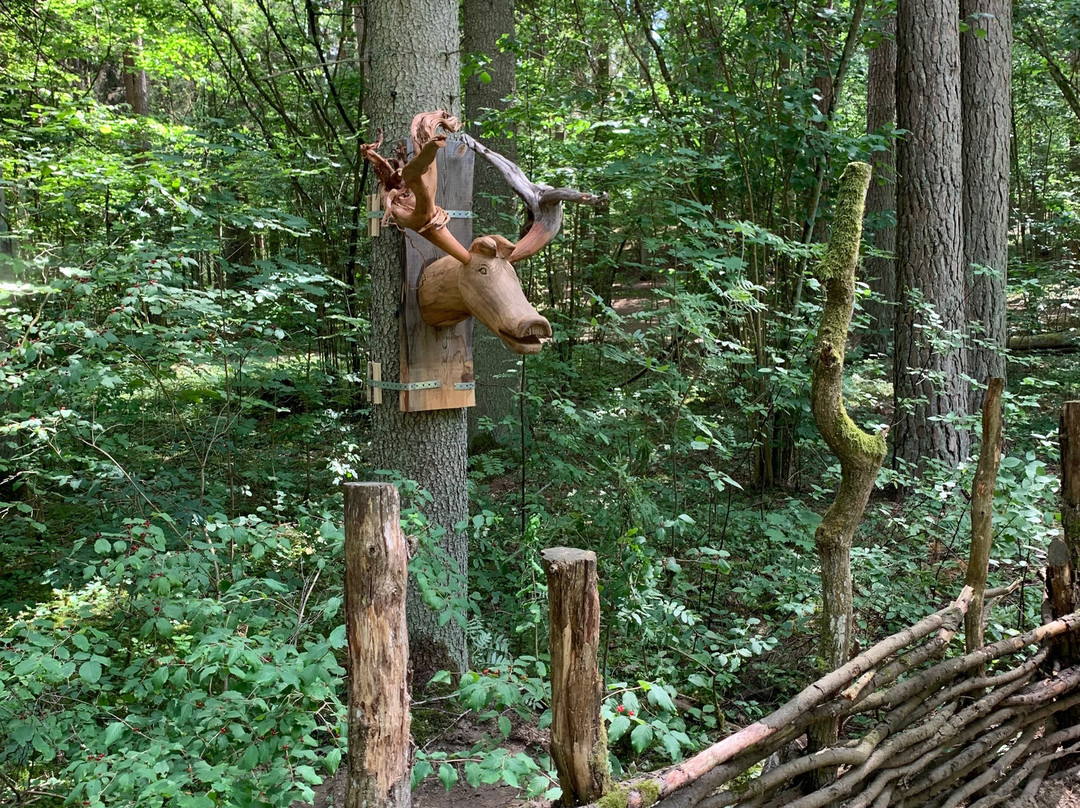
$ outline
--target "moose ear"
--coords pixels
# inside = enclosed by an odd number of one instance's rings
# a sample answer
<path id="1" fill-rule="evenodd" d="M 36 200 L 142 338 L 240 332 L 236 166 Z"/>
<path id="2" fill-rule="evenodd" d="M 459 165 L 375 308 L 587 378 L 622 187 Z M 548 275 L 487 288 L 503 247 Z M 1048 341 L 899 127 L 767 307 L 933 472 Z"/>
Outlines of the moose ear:
<path id="1" fill-rule="evenodd" d="M 496 256 L 498 248 L 495 238 L 488 236 L 484 236 L 474 240 L 469 248 L 469 252 L 491 258 Z"/>
<path id="2" fill-rule="evenodd" d="M 498 257 L 504 259 L 508 259 L 510 255 L 513 251 L 516 245 L 503 237 L 498 235 L 494 235 L 490 237 L 496 242 L 496 248 Z"/>

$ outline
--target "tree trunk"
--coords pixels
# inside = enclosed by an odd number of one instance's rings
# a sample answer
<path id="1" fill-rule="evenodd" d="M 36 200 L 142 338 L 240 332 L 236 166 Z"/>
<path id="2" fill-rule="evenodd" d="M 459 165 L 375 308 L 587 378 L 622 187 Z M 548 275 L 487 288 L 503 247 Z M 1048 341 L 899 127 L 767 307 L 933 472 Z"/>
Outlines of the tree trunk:
<path id="1" fill-rule="evenodd" d="M 479 72 L 474 72 L 465 83 L 465 113 L 468 133 L 513 162 L 517 162 L 516 140 L 502 134 L 484 137 L 479 122 L 492 111 L 503 111 L 516 89 L 516 60 L 514 54 L 499 47 L 500 38 L 514 35 L 514 0 L 463 0 L 463 50 L 469 54 L 485 54 L 490 60 L 484 69 L 490 78 L 489 82 L 482 81 Z M 486 417 L 497 423 L 513 411 L 513 393 L 518 385 L 515 372 L 519 358 L 486 328 L 476 328 L 473 337 L 474 371 L 477 380 L 476 406 L 468 410 L 469 439 L 475 438 L 479 418 Z M 496 170 L 484 160 L 478 160 L 474 168 L 474 195 L 473 210 L 476 217 L 474 231 L 477 236 L 499 232 L 513 241 L 517 240 L 517 198 Z M 507 429 L 497 429 L 494 436 L 501 440 L 507 436 Z"/>
<path id="2" fill-rule="evenodd" d="M 1012 0 L 961 0 L 961 15 L 971 28 L 961 35 L 962 87 L 964 260 L 968 277 L 968 318 L 979 333 L 972 334 L 969 356 L 969 374 L 980 383 L 989 378 L 1005 378 L 1006 362 L 1003 352 L 1006 344 L 1006 283 L 1008 248 L 1011 111 Z M 974 390 L 973 409 L 981 403 L 982 389 Z"/>
<path id="3" fill-rule="evenodd" d="M 827 291 L 813 359 L 811 405 L 816 424 L 826 442 L 841 462 L 841 482 L 833 503 L 817 528 L 815 539 L 820 558 L 823 597 L 820 654 L 826 670 L 835 670 L 847 663 L 852 639 L 853 607 L 850 556 L 853 539 L 886 452 L 885 436 L 865 434 L 848 416 L 842 398 L 844 358 L 854 301 L 855 282 L 866 190 L 870 179 L 870 165 L 852 162 L 842 176 L 827 253 L 815 272 Z M 838 723 L 830 718 L 811 728 L 811 740 L 815 749 L 823 749 L 836 743 Z"/>
<path id="4" fill-rule="evenodd" d="M 406 587 L 408 550 L 401 528 L 398 490 L 390 483 L 346 483 L 344 492 L 345 516 L 345 587 L 349 674 L 348 747 L 348 777 L 345 808 L 408 808 L 411 804 L 411 772 L 410 701 L 408 689 L 408 641 L 403 593 Z"/>
<path id="5" fill-rule="evenodd" d="M 955 426 L 950 417 L 967 415 L 971 396 L 967 385 L 964 337 L 966 317 L 963 251 L 959 37 L 956 5 L 945 0 L 899 0 L 897 21 L 898 81 L 898 125 L 907 132 L 898 147 L 898 226 L 897 233 L 899 312 L 895 338 L 894 387 L 896 402 L 895 457 L 921 468 L 928 459 L 955 465 L 969 455 L 969 435 Z"/>
<path id="6" fill-rule="evenodd" d="M 867 86 L 867 133 L 889 137 L 887 148 L 871 155 L 872 177 L 866 200 L 867 228 L 871 231 L 869 240 L 876 249 L 890 253 L 895 251 L 896 229 L 895 224 L 896 204 L 895 144 L 891 133 L 896 125 L 896 14 L 889 14 L 882 22 L 880 39 L 876 47 L 870 50 Z M 865 340 L 868 349 L 878 354 L 890 354 L 892 347 L 892 338 L 896 316 L 896 258 L 868 256 L 863 260 L 868 283 L 878 300 L 867 301 L 864 307 L 871 318 L 870 331 Z"/>
<path id="7" fill-rule="evenodd" d="M 392 155 L 397 143 L 406 139 L 414 114 L 440 108 L 457 115 L 460 101 L 458 7 L 452 0 L 388 0 L 367 4 L 367 26 L 369 62 L 365 106 L 373 136 L 379 128 L 385 132 L 384 156 Z M 395 394 L 384 390 L 383 404 L 374 408 L 372 454 L 375 468 L 395 471 L 416 482 L 434 497 L 424 510 L 429 522 L 446 530 L 441 540 L 445 561 L 456 567 L 463 581 L 467 570 L 467 540 L 454 526 L 467 518 L 466 459 L 466 420 L 463 408 L 402 414 Z M 400 381 L 399 303 L 402 291 L 404 236 L 394 228 L 385 228 L 372 243 L 371 274 L 371 360 L 381 363 L 383 380 Z M 465 634 L 456 619 L 439 626 L 439 616 L 424 604 L 413 579 L 409 579 L 408 608 L 413 683 L 422 687 L 438 669 L 464 670 L 467 665 Z"/>
<path id="8" fill-rule="evenodd" d="M 124 68 L 123 76 L 125 91 L 125 98 L 134 116 L 144 116 L 148 114 L 148 82 L 146 72 L 135 67 L 135 55 L 131 52 L 125 52 L 122 57 Z M 142 36 L 136 38 L 134 46 L 134 54 L 140 54 L 142 50 Z"/>

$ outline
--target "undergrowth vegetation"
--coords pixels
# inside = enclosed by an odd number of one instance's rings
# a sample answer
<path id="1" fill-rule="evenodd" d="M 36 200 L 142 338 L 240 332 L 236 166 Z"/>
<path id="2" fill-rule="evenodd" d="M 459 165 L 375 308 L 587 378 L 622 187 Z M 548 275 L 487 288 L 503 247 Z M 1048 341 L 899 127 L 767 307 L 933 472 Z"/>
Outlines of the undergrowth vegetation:
<path id="1" fill-rule="evenodd" d="M 85 78 L 85 64 L 111 58 L 85 2 L 41 12 L 41 42 L 0 34 L 0 517 L 0 802 L 184 808 L 292 806 L 338 769 L 344 752 L 341 482 L 386 477 L 370 463 L 370 405 L 362 397 L 368 330 L 361 172 L 322 120 L 296 125 L 281 116 L 317 95 L 286 85 L 287 104 L 243 108 L 219 70 L 210 15 L 162 3 L 163 34 L 141 16 L 147 68 L 170 108 L 142 117 Z M 731 728 L 763 716 L 818 672 L 819 571 L 813 535 L 840 476 L 810 417 L 808 365 L 821 292 L 805 270 L 822 246 L 802 233 L 802 202 L 816 179 L 885 147 L 887 137 L 861 133 L 864 64 L 857 62 L 833 126 L 823 128 L 808 80 L 791 62 L 814 52 L 818 22 L 778 33 L 779 3 L 751 3 L 761 14 L 738 22 L 735 75 L 722 91 L 713 57 L 670 30 L 695 79 L 681 106 L 629 69 L 603 89 L 581 75 L 579 24 L 609 34 L 606 6 L 577 19 L 526 4 L 517 41 L 521 103 L 488 124 L 516 125 L 522 159 L 542 179 L 611 194 L 611 211 L 568 211 L 562 239 L 520 271 L 525 289 L 554 326 L 555 340 L 512 370 L 513 408 L 483 421 L 471 460 L 468 587 L 439 553 L 438 532 L 423 518 L 428 496 L 402 480 L 414 578 L 440 620 L 461 622 L 469 639 L 472 671 L 439 677 L 415 696 L 416 780 L 506 782 L 533 797 L 560 793 L 538 735 L 549 722 L 547 600 L 539 551 L 560 544 L 595 550 L 599 561 L 605 718 L 614 772 L 646 771 L 680 759 Z M 883 469 L 852 553 L 858 640 L 865 646 L 941 607 L 961 586 L 970 528 L 971 461 L 957 468 Z M 1057 413 L 1080 379 L 1074 354 L 1011 362 L 1005 414 L 1007 446 L 998 481 L 991 583 L 1023 582 L 992 614 L 989 641 L 1032 627 L 1039 618 L 1046 547 L 1058 530 Z M 1010 316 L 1018 329 L 1069 321 L 1075 278 L 1076 201 L 1055 184 L 1050 207 L 1025 210 L 1029 231 L 1010 275 Z M 869 319 L 857 310 L 845 394 L 855 420 L 867 429 L 893 422 L 890 363 L 863 346 Z M 1042 133 L 1053 86 L 1028 71 L 1019 109 L 1020 179 L 1035 197 L 1041 153 L 1063 162 L 1067 148 Z M 250 4 L 236 4 L 252 42 L 270 39 L 267 23 Z M 460 720 L 481 733 L 470 749 L 450 748 L 445 735 Z M 107 2 L 100 14 L 125 22 L 132 9 Z M 732 119 L 735 137 L 718 136 L 716 120 Z M 303 64 L 320 61 L 304 38 Z"/>

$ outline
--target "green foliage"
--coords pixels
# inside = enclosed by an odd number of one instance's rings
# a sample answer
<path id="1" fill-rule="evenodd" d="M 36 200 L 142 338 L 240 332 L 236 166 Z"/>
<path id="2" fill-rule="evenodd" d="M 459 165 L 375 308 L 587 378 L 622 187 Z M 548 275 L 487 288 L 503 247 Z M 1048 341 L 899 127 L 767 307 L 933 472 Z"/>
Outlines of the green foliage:
<path id="1" fill-rule="evenodd" d="M 342 646 L 338 483 L 370 477 L 368 413 L 358 394 L 368 333 L 363 194 L 373 189 L 356 155 L 364 86 L 350 21 L 316 3 L 299 15 L 287 3 L 18 3 L 0 21 L 0 566 L 0 726 L 0 772 L 20 788 L 103 805 L 290 805 L 342 760 Z M 834 106 L 820 94 L 842 51 L 850 3 L 825 9 L 759 1 L 708 5 L 518 4 L 517 33 L 501 43 L 518 59 L 517 104 L 484 115 L 485 130 L 515 133 L 521 163 L 534 180 L 611 194 L 609 210 L 568 207 L 562 237 L 518 273 L 557 334 L 542 354 L 521 364 L 520 394 L 485 453 L 471 457 L 468 588 L 424 515 L 431 499 L 402 480 L 413 577 L 424 605 L 466 628 L 474 667 L 448 691 L 416 695 L 417 781 L 505 783 L 547 800 L 560 796 L 549 759 L 533 750 L 507 752 L 519 729 L 549 721 L 546 588 L 539 551 L 556 544 L 595 550 L 601 586 L 604 713 L 615 771 L 639 771 L 675 762 L 737 723 L 760 717 L 812 675 L 820 583 L 813 535 L 839 477 L 810 420 L 808 363 L 824 289 L 808 270 L 831 220 L 838 170 L 885 148 L 895 133 L 863 133 L 865 61 L 859 50 Z M 958 589 L 969 528 L 970 463 L 958 469 L 884 469 L 853 551 L 858 636 L 866 644 L 933 611 Z M 1016 256 L 1009 274 L 1012 325 L 1033 331 L 1071 328 L 1076 278 L 1075 139 L 1080 130 L 1026 33 L 1016 45 Z M 1013 360 L 1006 423 L 1011 444 L 1000 474 L 992 581 L 1024 580 L 1020 593 L 997 605 L 987 634 L 1001 637 L 1037 619 L 1044 548 L 1056 531 L 1056 409 L 1077 381 L 1071 358 Z M 867 430 L 892 421 L 892 371 L 854 340 L 843 390 L 855 423 Z M 1076 4 L 1026 0 L 1016 8 L 1021 26 L 1037 21 L 1062 64 L 1077 47 Z M 451 701 L 486 734 L 467 751 L 443 748 L 440 709 Z M 122 55 L 149 76 L 151 115 L 130 115 Z M 970 336 L 940 332 L 931 336 L 944 351 Z M 484 80 L 487 57 L 473 56 L 463 70 Z M 863 45 L 880 37 L 880 20 L 867 21 Z"/>
<path id="2" fill-rule="evenodd" d="M 229 520 L 220 515 L 183 531 L 163 513 L 148 520 L 127 519 L 123 529 L 76 541 L 75 551 L 85 550 L 84 584 L 56 590 L 50 600 L 12 622 L 0 638 L 0 719 L 8 729 L 0 753 L 0 765 L 28 771 L 52 770 L 72 800 L 98 805 L 286 805 L 311 798 L 312 788 L 340 764 L 344 713 L 336 692 L 342 670 L 334 656 L 344 647 L 340 594 L 311 601 L 320 573 L 342 555 L 340 528 L 308 518 L 295 525 L 272 525 L 255 516 Z"/>

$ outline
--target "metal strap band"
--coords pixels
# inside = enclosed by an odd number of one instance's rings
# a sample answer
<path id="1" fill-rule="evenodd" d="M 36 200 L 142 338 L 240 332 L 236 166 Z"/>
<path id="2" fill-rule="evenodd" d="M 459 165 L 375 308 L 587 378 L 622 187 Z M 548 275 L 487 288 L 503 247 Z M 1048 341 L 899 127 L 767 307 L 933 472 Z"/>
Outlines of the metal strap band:
<path id="1" fill-rule="evenodd" d="M 475 218 L 475 213 L 472 211 L 449 210 L 445 211 L 450 218 L 455 219 L 468 219 Z M 377 211 L 368 211 L 366 218 L 369 219 L 380 219 L 385 215 L 386 211 L 382 210 Z"/>
<path id="2" fill-rule="evenodd" d="M 399 391 L 410 391 L 432 389 L 436 389 L 441 387 L 441 382 L 438 380 L 414 382 L 405 383 L 385 381 L 379 381 L 369 378 L 367 382 L 369 386 L 375 388 Z"/>
<path id="3" fill-rule="evenodd" d="M 454 389 L 463 391 L 467 390 L 471 390 L 475 389 L 475 382 L 459 382 L 454 384 Z"/>

